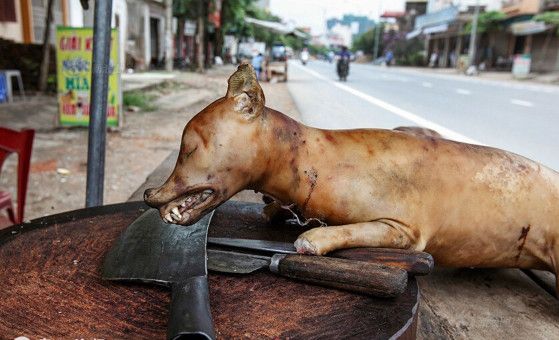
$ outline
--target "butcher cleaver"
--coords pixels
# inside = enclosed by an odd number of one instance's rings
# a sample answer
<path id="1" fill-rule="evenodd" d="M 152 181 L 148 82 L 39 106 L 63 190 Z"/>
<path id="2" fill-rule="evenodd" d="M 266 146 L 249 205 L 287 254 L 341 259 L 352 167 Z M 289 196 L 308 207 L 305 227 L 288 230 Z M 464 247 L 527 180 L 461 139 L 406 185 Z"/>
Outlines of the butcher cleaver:
<path id="1" fill-rule="evenodd" d="M 164 223 L 161 219 L 157 210 L 149 209 L 132 223 L 123 233 L 106 255 L 102 270 L 102 278 L 110 280 L 118 280 L 135 281 L 158 284 L 168 286 L 172 289 L 172 293 L 167 334 L 167 339 L 177 339 L 186 337 L 215 339 L 215 335 L 210 311 L 206 261 L 206 245 L 207 231 L 213 212 L 208 214 L 196 223 L 188 227 Z"/>

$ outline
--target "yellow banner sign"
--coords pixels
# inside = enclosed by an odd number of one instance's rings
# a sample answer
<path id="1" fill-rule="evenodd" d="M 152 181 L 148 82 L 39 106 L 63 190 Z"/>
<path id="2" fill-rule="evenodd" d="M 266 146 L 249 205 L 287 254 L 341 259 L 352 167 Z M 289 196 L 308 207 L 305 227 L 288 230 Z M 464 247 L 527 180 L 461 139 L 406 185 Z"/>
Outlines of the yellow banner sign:
<path id="1" fill-rule="evenodd" d="M 56 33 L 57 84 L 58 91 L 59 123 L 63 126 L 87 126 L 89 122 L 92 63 L 93 28 L 85 28 L 63 27 L 58 26 Z M 119 76 L 118 53 L 118 33 L 114 28 L 111 33 L 110 65 L 108 70 L 109 76 L 107 110 L 107 126 L 119 127 L 119 120 L 121 112 L 121 96 Z"/>

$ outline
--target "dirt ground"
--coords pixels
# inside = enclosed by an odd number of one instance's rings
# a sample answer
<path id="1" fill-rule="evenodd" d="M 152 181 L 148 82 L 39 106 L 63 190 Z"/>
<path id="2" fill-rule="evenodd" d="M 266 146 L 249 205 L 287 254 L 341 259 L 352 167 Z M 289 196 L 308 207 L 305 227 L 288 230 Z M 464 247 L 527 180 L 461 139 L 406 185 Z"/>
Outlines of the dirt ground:
<path id="1" fill-rule="evenodd" d="M 167 80 L 157 85 L 151 85 L 142 91 L 158 96 L 155 102 L 156 110 L 151 112 L 125 112 L 125 123 L 121 130 L 108 132 L 107 137 L 105 172 L 104 203 L 108 204 L 126 201 L 135 190 L 144 182 L 146 178 L 173 150 L 178 149 L 183 128 L 188 120 L 209 103 L 225 94 L 227 86 L 227 78 L 235 69 L 231 66 L 215 67 L 204 74 L 190 73 L 180 73 L 172 80 Z M 36 129 L 25 212 L 26 220 L 65 211 L 83 208 L 85 203 L 88 134 L 85 128 L 55 128 L 54 124 L 57 110 L 56 97 L 31 97 L 25 102 L 0 105 L 0 125 L 16 129 L 29 128 Z M 293 115 L 296 119 L 299 115 L 284 83 L 263 83 L 262 87 L 266 93 L 267 105 Z M 16 198 L 16 156 L 12 154 L 4 164 L 0 178 L 0 188 L 11 191 Z M 242 194 L 241 198 L 254 199 L 252 195 Z"/>

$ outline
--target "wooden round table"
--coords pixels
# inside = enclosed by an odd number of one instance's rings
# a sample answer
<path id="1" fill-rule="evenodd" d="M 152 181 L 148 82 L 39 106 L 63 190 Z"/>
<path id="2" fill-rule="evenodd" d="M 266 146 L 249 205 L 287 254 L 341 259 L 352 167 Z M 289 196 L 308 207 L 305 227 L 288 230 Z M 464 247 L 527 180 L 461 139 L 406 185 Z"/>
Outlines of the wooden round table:
<path id="1" fill-rule="evenodd" d="M 135 338 L 158 339 L 165 338 L 170 293 L 166 288 L 157 286 L 104 281 L 99 278 L 99 269 L 105 253 L 123 230 L 147 208 L 141 201 L 78 210 L 37 219 L 25 224 L 10 227 L 0 231 L 0 334 L 6 338 L 25 336 L 32 338 Z M 211 307 L 217 336 L 224 339 L 233 338 L 353 338 L 382 339 L 391 338 L 415 339 L 419 294 L 416 281 L 411 277 L 406 292 L 394 299 L 374 298 L 297 282 L 264 271 L 244 276 L 209 273 Z M 270 226 L 259 216 L 260 204 L 227 202 L 215 212 L 209 232 L 210 236 L 256 238 L 292 242 L 303 229 L 293 226 Z"/>

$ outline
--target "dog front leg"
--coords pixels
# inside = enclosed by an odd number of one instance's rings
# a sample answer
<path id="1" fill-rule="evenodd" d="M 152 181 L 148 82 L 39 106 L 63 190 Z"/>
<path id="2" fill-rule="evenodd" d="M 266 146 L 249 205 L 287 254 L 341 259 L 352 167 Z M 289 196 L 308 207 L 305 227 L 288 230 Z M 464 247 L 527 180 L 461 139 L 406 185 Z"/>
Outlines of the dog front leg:
<path id="1" fill-rule="evenodd" d="M 335 250 L 339 249 L 359 247 L 370 247 L 391 248 L 423 250 L 424 246 L 423 242 L 419 242 L 420 238 L 419 231 L 393 220 L 381 219 L 375 221 L 335 226 L 319 227 L 310 230 L 300 235 L 296 241 L 295 246 L 298 252 L 307 254 L 322 255 Z"/>

